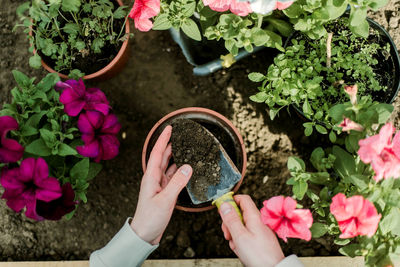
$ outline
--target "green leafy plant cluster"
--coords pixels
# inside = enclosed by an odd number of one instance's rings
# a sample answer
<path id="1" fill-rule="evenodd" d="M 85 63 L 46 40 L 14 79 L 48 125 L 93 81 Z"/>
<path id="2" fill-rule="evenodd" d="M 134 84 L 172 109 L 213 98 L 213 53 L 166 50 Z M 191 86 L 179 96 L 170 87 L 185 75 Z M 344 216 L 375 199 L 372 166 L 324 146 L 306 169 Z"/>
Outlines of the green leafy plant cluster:
<path id="1" fill-rule="evenodd" d="M 41 65 L 41 55 L 53 61 L 55 70 L 62 73 L 69 74 L 72 78 L 83 77 L 85 70 L 76 68 L 78 59 L 83 59 L 91 57 L 101 53 L 107 47 L 114 47 L 116 50 L 122 42 L 128 37 L 125 33 L 124 28 L 127 16 L 126 6 L 117 7 L 111 0 L 52 0 L 48 1 L 40 0 L 33 0 L 23 4 L 17 9 L 17 13 L 23 23 L 18 25 L 27 27 L 24 31 L 28 34 L 32 31 L 32 35 L 28 35 L 30 42 L 30 51 L 40 51 L 36 53 L 29 59 L 30 66 L 38 69 Z"/>
<path id="2" fill-rule="evenodd" d="M 250 100 L 260 103 L 266 103 L 270 109 L 269 113 L 272 120 L 281 109 L 294 104 L 312 121 L 304 124 L 307 136 L 311 134 L 314 128 L 322 134 L 326 134 L 333 125 L 329 116 L 329 110 L 335 103 L 344 103 L 348 98 L 343 88 L 344 85 L 357 84 L 360 95 L 367 95 L 374 91 L 386 90 L 384 77 L 376 75 L 375 70 L 379 62 L 376 57 L 384 53 L 388 53 L 389 46 L 382 48 L 376 43 L 371 43 L 366 39 L 356 36 L 346 29 L 341 29 L 332 36 L 330 55 L 330 67 L 328 63 L 327 37 L 314 42 L 302 34 L 300 40 L 292 38 L 292 45 L 287 47 L 284 53 L 278 55 L 269 67 L 266 75 L 259 73 L 250 73 L 248 78 L 254 82 L 262 82 L 258 93 L 252 96 Z M 347 19 L 339 19 L 339 25 L 343 25 Z"/>
<path id="3" fill-rule="evenodd" d="M 387 4 L 389 0 L 309 0 L 298 0 L 284 11 L 285 15 L 290 18 L 291 23 L 293 23 L 294 29 L 306 33 L 310 38 L 317 39 L 326 35 L 327 31 L 325 27 L 326 23 L 336 19 L 344 14 L 349 6 L 350 8 L 350 19 L 347 26 L 356 34 L 365 37 L 367 37 L 369 33 L 369 25 L 366 19 L 368 10 L 376 11 Z"/>
<path id="4" fill-rule="evenodd" d="M 54 86 L 60 79 L 56 73 L 49 74 L 39 82 L 35 84 L 35 78 L 29 78 L 24 74 L 18 71 L 12 71 L 18 86 L 11 90 L 13 98 L 11 104 L 4 104 L 3 108 L 0 112 L 0 116 L 11 116 L 16 119 L 20 127 L 18 131 L 13 131 L 13 136 L 21 145 L 25 147 L 25 156 L 40 157 L 44 158 L 49 166 L 50 176 L 57 177 L 61 184 L 70 183 L 75 192 L 76 198 L 81 200 L 86 203 L 87 200 L 86 195 L 90 180 L 96 176 L 101 170 L 101 165 L 93 162 L 77 153 L 76 146 L 84 144 L 80 138 L 80 131 L 75 127 L 77 118 L 69 117 L 64 111 L 64 106 L 59 101 L 60 93 L 55 90 Z"/>
<path id="5" fill-rule="evenodd" d="M 314 171 L 308 171 L 303 160 L 296 157 L 290 157 L 287 164 L 291 177 L 287 182 L 292 188 L 294 199 L 303 200 L 305 197 L 311 201 L 311 210 L 314 215 L 314 223 L 311 229 L 313 238 L 317 238 L 331 236 L 334 243 L 340 247 L 339 252 L 344 255 L 352 257 L 359 256 L 364 256 L 366 266 L 387 266 L 392 264 L 393 259 L 400 256 L 400 180 L 391 178 L 377 182 L 373 179 L 374 173 L 370 165 L 364 164 L 357 154 L 359 148 L 358 141 L 372 135 L 376 134 L 378 130 L 389 118 L 393 109 L 392 105 L 374 102 L 368 97 L 363 97 L 358 105 L 354 107 L 351 103 L 339 104 L 330 109 L 335 121 L 342 120 L 344 116 L 362 124 L 364 128 L 363 132 L 350 131 L 349 135 L 340 138 L 339 144 L 345 144 L 345 149 L 337 145 L 325 149 L 318 147 L 312 153 L 310 159 Z M 330 212 L 331 198 L 338 193 L 342 193 L 349 197 L 355 195 L 360 195 L 372 202 L 382 216 L 377 232 L 372 237 L 362 236 L 344 239 L 339 238 L 340 230 L 334 217 Z"/>
<path id="6" fill-rule="evenodd" d="M 263 15 L 252 13 L 245 17 L 238 16 L 229 12 L 217 12 L 204 5 L 202 1 L 187 0 L 169 1 L 161 1 L 161 11 L 154 21 L 153 30 L 165 30 L 172 27 L 178 30 L 180 29 L 189 37 L 195 40 L 200 41 L 203 37 L 209 40 L 223 40 L 226 48 L 232 55 L 236 56 L 242 47 L 248 52 L 252 52 L 255 46 L 264 46 L 277 48 L 283 51 L 282 44 L 282 36 L 287 37 L 291 34 L 292 30 L 291 24 L 285 20 L 285 16 L 281 13 L 275 12 L 267 15 Z"/>

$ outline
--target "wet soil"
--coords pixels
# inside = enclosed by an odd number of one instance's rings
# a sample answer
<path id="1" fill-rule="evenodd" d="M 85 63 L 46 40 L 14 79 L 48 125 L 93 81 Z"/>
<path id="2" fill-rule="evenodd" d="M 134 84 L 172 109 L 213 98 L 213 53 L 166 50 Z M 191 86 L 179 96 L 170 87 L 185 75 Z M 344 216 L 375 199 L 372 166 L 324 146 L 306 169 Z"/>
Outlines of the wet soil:
<path id="1" fill-rule="evenodd" d="M 270 120 L 264 105 L 251 102 L 248 98 L 257 91 L 256 85 L 248 80 L 247 75 L 251 72 L 265 72 L 276 54 L 276 50 L 266 49 L 233 65 L 230 69 L 219 71 L 207 77 L 196 77 L 192 75 L 192 66 L 187 63 L 179 48 L 171 39 L 168 32 L 153 31 L 145 33 L 135 31 L 135 36 L 130 43 L 131 57 L 125 69 L 113 79 L 99 83 L 90 82 L 87 86 L 96 86 L 104 90 L 122 125 L 120 154 L 117 158 L 104 164 L 104 169 L 91 183 L 88 194 L 88 203 L 79 207 L 74 217 L 69 221 L 49 222 L 36 222 L 14 212 L 7 207 L 4 200 L 0 200 L 0 260 L 63 260 L 88 259 L 91 252 L 104 246 L 122 226 L 126 218 L 134 214 L 142 177 L 141 158 L 142 147 L 148 132 L 159 119 L 170 112 L 183 107 L 194 106 L 210 108 L 229 118 L 242 134 L 248 157 L 247 172 L 238 194 L 250 194 L 260 209 L 264 200 L 276 195 L 291 195 L 291 190 L 285 183 L 290 174 L 285 166 L 289 156 L 298 156 L 307 161 L 315 145 L 324 142 L 323 136 L 314 133 L 310 138 L 304 137 L 302 123 L 293 110 L 281 112 L 274 122 Z M 199 213 L 188 213 L 175 210 L 158 249 L 149 258 L 158 259 L 235 257 L 224 238 L 220 228 L 221 220 L 216 210 Z M 15 13 L 16 7 L 25 0 L 0 0 L 0 107 L 11 99 L 10 91 L 15 85 L 10 70 L 17 69 L 31 76 L 44 77 L 46 71 L 29 69 L 27 60 L 30 55 L 25 35 L 18 31 L 14 33 L 12 29 L 17 19 Z M 320 238 L 311 242 L 291 239 L 281 244 L 286 255 L 294 253 L 300 256 L 339 255 L 327 238 Z M 372 15 L 394 38 L 396 45 L 400 48 L 400 33 L 398 29 L 400 13 L 400 1 L 392 1 L 380 12 Z M 400 101 L 397 97 L 392 118 L 396 126 L 400 128 Z"/>
<path id="2" fill-rule="evenodd" d="M 173 129 L 171 139 L 173 159 L 179 168 L 186 163 L 193 167 L 193 174 L 187 186 L 189 192 L 194 196 L 197 201 L 205 202 L 208 199 L 207 192 L 209 186 L 217 185 L 220 180 L 221 169 L 219 165 L 220 158 L 219 145 L 213 136 L 201 125 L 189 119 L 180 119 L 172 124 Z"/>

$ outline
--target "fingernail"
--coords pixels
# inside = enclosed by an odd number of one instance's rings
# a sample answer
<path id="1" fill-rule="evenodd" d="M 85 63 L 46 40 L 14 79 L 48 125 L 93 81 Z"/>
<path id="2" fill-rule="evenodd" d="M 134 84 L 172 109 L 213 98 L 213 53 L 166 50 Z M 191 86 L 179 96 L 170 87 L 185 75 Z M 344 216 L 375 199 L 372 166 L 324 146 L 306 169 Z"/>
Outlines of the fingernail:
<path id="1" fill-rule="evenodd" d="M 190 165 L 183 165 L 181 169 L 181 173 L 185 176 L 186 176 L 186 177 L 190 175 L 192 169 Z"/>
<path id="2" fill-rule="evenodd" d="M 221 211 L 222 215 L 225 215 L 231 212 L 232 208 L 232 206 L 228 203 L 224 202 L 220 207 L 220 213 Z"/>

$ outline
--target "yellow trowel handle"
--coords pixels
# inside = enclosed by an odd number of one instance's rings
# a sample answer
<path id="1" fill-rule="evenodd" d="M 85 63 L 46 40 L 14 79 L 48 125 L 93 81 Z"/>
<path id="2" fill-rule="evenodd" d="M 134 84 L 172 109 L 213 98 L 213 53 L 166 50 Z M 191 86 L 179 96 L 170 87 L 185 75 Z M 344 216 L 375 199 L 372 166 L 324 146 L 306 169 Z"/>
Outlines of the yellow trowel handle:
<path id="1" fill-rule="evenodd" d="M 229 192 L 214 200 L 212 203 L 212 205 L 216 205 L 219 211 L 221 205 L 225 202 L 227 202 L 233 206 L 234 208 L 234 209 L 239 216 L 243 223 L 243 218 L 240 210 L 233 198 L 233 196 L 234 192 Z"/>

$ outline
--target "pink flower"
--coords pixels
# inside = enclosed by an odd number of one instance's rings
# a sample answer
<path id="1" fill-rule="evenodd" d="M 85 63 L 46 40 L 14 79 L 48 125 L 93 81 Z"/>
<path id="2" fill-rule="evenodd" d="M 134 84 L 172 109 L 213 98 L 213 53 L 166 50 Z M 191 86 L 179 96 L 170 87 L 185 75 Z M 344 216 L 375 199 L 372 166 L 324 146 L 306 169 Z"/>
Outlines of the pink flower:
<path id="1" fill-rule="evenodd" d="M 247 2 L 239 2 L 235 0 L 203 0 L 203 5 L 208 6 L 213 10 L 219 12 L 223 12 L 229 10 L 233 13 L 240 16 L 246 16 L 250 13 L 252 12 L 251 5 Z"/>
<path id="2" fill-rule="evenodd" d="M 332 198 L 332 202 L 330 206 L 330 210 L 338 222 L 340 229 L 342 233 L 339 237 L 344 239 L 347 238 L 351 238 L 360 235 L 366 235 L 371 238 L 375 233 L 378 227 L 379 222 L 382 214 L 378 214 L 376 208 L 369 200 L 365 199 L 361 196 L 353 196 L 346 199 L 346 195 L 340 193 Z"/>
<path id="3" fill-rule="evenodd" d="M 119 146 L 120 144 L 116 135 L 121 127 L 115 114 L 108 114 L 107 116 L 95 111 L 88 111 L 80 115 L 77 124 L 79 129 L 82 133 L 82 139 L 84 142 L 84 146 L 77 147 L 78 153 L 86 157 L 94 158 L 97 163 L 101 160 L 108 160 L 113 158 L 119 154 Z"/>
<path id="4" fill-rule="evenodd" d="M 16 140 L 6 138 L 9 131 L 18 129 L 18 124 L 16 120 L 12 117 L 8 116 L 1 116 L 0 119 L 0 163 L 9 163 L 16 162 L 21 159 L 23 155 L 24 149 Z"/>
<path id="5" fill-rule="evenodd" d="M 64 110 L 67 115 L 72 116 L 76 116 L 83 110 L 95 110 L 107 115 L 109 111 L 109 103 L 104 93 L 100 90 L 96 88 L 92 88 L 86 89 L 82 79 L 78 81 L 72 80 L 68 80 L 65 82 L 57 82 L 56 89 L 63 90 L 60 96 L 59 100 L 64 106 Z"/>
<path id="6" fill-rule="evenodd" d="M 292 3 L 293 5 L 293 1 L 285 1 L 267 0 L 254 0 L 256 1 L 251 1 L 251 8 L 253 12 L 265 15 L 275 10 L 276 9 L 282 10 L 288 8 Z"/>
<path id="7" fill-rule="evenodd" d="M 20 168 L 5 170 L 0 177 L 0 182 L 5 189 L 5 191 L 2 198 L 7 199 L 7 205 L 16 212 L 20 212 L 26 205 L 27 209 L 25 215 L 29 218 L 38 220 L 42 219 L 36 212 L 36 201 L 41 200 L 45 202 L 49 202 L 60 197 L 61 195 L 61 188 L 57 179 L 49 176 L 48 166 L 44 159 L 40 158 L 36 159 L 32 158 L 27 158 L 21 162 Z"/>
<path id="8" fill-rule="evenodd" d="M 78 203 L 77 201 L 74 201 L 75 197 L 75 194 L 70 183 L 67 183 L 62 186 L 62 196 L 56 199 L 49 202 L 38 200 L 36 209 L 38 214 L 42 217 L 48 220 L 59 220 L 65 215 L 73 211 Z"/>
<path id="9" fill-rule="evenodd" d="M 146 32 L 150 30 L 153 26 L 153 22 L 149 19 L 151 18 L 158 15 L 160 11 L 160 0 L 135 0 L 134 3 L 133 7 L 130 12 L 129 17 L 133 19 L 134 20 L 135 28 L 136 28 L 141 31 Z"/>
<path id="10" fill-rule="evenodd" d="M 283 10 L 289 7 L 294 3 L 293 1 L 287 2 L 281 2 L 277 1 L 276 5 L 276 9 Z"/>
<path id="11" fill-rule="evenodd" d="M 362 132 L 364 130 L 363 126 L 353 121 L 348 118 L 344 118 L 344 120 L 339 124 L 339 128 L 340 126 L 344 132 L 345 131 L 349 132 L 351 130 Z"/>
<path id="12" fill-rule="evenodd" d="M 308 229 L 312 226 L 313 220 L 310 210 L 306 209 L 296 209 L 297 202 L 293 199 L 291 197 L 275 196 L 263 202 L 264 207 L 260 209 L 262 222 L 275 231 L 280 238 L 287 242 L 287 238 L 296 238 L 303 239 L 307 241 L 311 240 L 311 231 Z"/>
<path id="13" fill-rule="evenodd" d="M 355 85 L 351 86 L 346 86 L 344 87 L 345 91 L 349 96 L 350 98 L 350 102 L 353 104 L 351 105 L 356 105 L 357 103 L 357 97 L 358 87 L 356 83 Z"/>
<path id="14" fill-rule="evenodd" d="M 364 163 L 370 163 L 376 174 L 374 178 L 376 181 L 380 181 L 383 178 L 400 178 L 400 132 L 397 132 L 392 141 L 392 137 L 395 132 L 395 128 L 389 122 L 387 124 L 383 126 L 378 134 L 359 141 L 360 148 L 358 151 L 359 156 Z"/>

